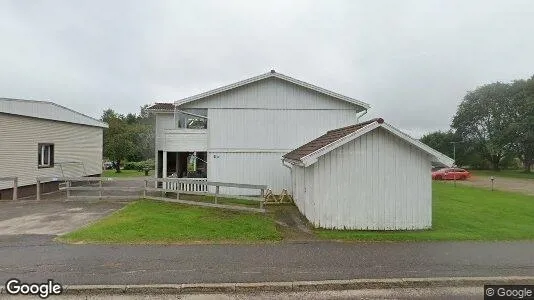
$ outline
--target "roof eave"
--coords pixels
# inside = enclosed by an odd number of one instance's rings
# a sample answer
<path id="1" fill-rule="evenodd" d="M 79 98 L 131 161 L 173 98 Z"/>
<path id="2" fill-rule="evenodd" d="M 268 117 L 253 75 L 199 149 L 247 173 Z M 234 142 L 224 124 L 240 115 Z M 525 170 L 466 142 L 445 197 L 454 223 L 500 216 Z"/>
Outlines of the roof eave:
<path id="1" fill-rule="evenodd" d="M 455 164 L 453 159 L 434 149 L 398 130 L 394 127 L 386 123 L 373 122 L 352 133 L 341 138 L 301 158 L 302 163 L 307 167 L 317 162 L 318 158 L 323 155 L 355 139 L 379 127 L 382 127 L 396 136 L 413 145 L 421 150 L 431 156 L 431 159 L 444 165 L 449 167 Z"/>
<path id="2" fill-rule="evenodd" d="M 253 77 L 228 85 L 215 89 L 199 94 L 175 101 L 174 104 L 178 106 L 195 101 L 214 95 L 236 88 L 252 83 L 271 77 L 275 77 L 292 83 L 315 91 L 353 104 L 363 108 L 359 111 L 368 110 L 370 107 L 370 105 L 364 102 L 339 94 L 314 85 L 305 82 L 280 73 L 273 72 L 269 72 Z"/>
<path id="3" fill-rule="evenodd" d="M 292 165 L 302 166 L 306 166 L 305 165 L 302 161 L 288 158 L 283 157 L 282 159 L 284 163 L 285 162 L 286 162 Z"/>

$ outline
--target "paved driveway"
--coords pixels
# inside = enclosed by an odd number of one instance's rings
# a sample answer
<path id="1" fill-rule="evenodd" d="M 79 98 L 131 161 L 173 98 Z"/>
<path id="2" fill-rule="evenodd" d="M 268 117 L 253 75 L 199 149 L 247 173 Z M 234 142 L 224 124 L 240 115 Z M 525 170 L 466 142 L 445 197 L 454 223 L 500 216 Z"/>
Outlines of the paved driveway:
<path id="1" fill-rule="evenodd" d="M 123 207 L 124 203 L 113 202 L 61 201 L 52 201 L 48 200 L 39 202 L 33 201 L 0 201 L 0 235 L 14 235 L 31 234 L 60 235 L 66 233 L 88 224 Z"/>

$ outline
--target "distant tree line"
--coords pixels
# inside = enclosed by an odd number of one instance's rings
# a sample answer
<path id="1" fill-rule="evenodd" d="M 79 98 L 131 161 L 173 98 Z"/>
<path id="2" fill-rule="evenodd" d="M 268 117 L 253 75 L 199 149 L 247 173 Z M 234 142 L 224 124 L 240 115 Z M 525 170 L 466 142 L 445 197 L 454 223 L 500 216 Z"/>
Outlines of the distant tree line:
<path id="1" fill-rule="evenodd" d="M 154 131 L 155 117 L 146 110 L 149 105 L 145 105 L 140 108 L 140 114 L 134 114 L 130 113 L 126 115 L 119 114 L 111 109 L 105 110 L 102 115 L 101 120 L 107 123 L 109 127 L 104 130 L 103 152 L 105 157 L 113 162 L 116 172 L 120 172 L 120 165 L 124 160 L 136 162 L 154 158 L 154 150 L 155 146 L 154 135 Z"/>
<path id="2" fill-rule="evenodd" d="M 456 165 L 461 166 L 468 166 L 472 168 L 492 168 L 496 170 L 510 166 L 514 160 L 519 160 L 526 172 L 530 172 L 534 159 L 534 76 L 529 79 L 523 80 L 518 80 L 508 83 L 497 82 L 481 86 L 467 93 L 460 104 L 452 121 L 450 130 L 445 132 L 439 131 L 426 134 L 420 140 L 433 148 L 453 158 L 453 142 L 456 146 Z"/>

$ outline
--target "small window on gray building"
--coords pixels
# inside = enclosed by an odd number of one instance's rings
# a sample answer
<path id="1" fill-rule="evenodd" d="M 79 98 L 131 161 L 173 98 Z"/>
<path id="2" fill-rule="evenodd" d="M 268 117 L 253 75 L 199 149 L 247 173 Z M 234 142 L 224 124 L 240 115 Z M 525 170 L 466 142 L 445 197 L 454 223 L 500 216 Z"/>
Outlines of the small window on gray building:
<path id="1" fill-rule="evenodd" d="M 38 146 L 38 168 L 46 168 L 53 167 L 54 165 L 54 144 L 48 143 L 39 143 Z"/>

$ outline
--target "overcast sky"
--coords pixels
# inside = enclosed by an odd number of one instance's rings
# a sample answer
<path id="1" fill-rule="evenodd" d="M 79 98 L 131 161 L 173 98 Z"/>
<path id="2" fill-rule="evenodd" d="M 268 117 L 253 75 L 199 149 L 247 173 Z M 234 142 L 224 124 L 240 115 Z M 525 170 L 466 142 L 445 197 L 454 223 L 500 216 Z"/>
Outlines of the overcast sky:
<path id="1" fill-rule="evenodd" d="M 154 102 L 170 102 L 275 69 L 279 72 L 371 104 L 368 117 L 381 116 L 388 122 L 418 137 L 424 132 L 447 128 L 464 94 L 482 84 L 531 77 L 534 73 L 534 1 L 449 1 L 288 1 L 227 1 L 131 1 L 72 1 L 0 0 L 0 97 L 6 97 L 52 101 L 97 118 L 105 108 L 111 108 L 121 113 L 138 112 L 141 105 Z"/>

